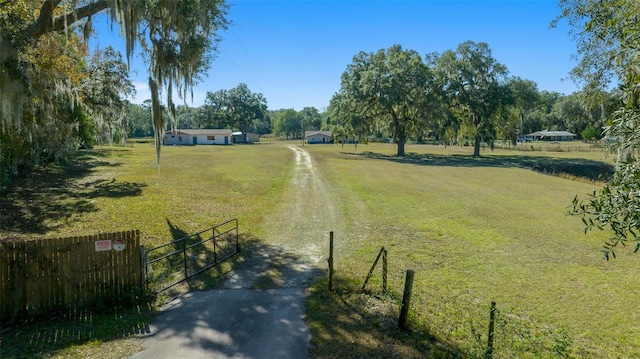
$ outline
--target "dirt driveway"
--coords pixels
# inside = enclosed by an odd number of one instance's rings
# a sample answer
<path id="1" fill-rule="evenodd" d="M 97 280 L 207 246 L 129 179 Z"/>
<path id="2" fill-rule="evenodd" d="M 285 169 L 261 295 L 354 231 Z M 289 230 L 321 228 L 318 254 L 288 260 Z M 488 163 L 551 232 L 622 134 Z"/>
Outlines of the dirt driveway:
<path id="1" fill-rule="evenodd" d="M 308 152 L 297 146 L 288 146 L 295 154 L 295 163 L 282 200 L 273 212 L 265 215 L 265 243 L 251 244 L 244 249 L 246 261 L 231 272 L 219 290 L 190 293 L 169 303 L 149 327 L 151 331 L 141 339 L 145 349 L 132 357 L 139 359 L 155 359 L 180 357 L 199 358 L 307 358 L 310 334 L 304 319 L 304 292 L 312 280 L 326 270 L 329 232 L 339 230 L 342 226 L 340 216 L 335 210 L 327 184 Z"/>
<path id="2" fill-rule="evenodd" d="M 264 241 L 270 245 L 250 248 L 251 254 L 246 264 L 239 268 L 224 284 L 224 288 L 251 288 L 261 284 L 268 275 L 267 287 L 298 288 L 306 288 L 311 280 L 327 268 L 327 264 L 330 230 L 339 233 L 343 227 L 342 218 L 332 200 L 330 188 L 310 154 L 301 146 L 288 145 L 289 149 L 295 153 L 293 169 L 282 200 L 271 213 L 265 215 L 264 224 Z"/>

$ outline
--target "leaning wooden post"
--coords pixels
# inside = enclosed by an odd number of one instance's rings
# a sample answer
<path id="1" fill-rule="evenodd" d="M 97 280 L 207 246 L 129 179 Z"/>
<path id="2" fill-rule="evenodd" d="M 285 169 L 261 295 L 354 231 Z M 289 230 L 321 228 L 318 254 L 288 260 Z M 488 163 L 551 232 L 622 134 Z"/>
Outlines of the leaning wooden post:
<path id="1" fill-rule="evenodd" d="M 382 285 L 383 293 L 387 293 L 387 250 L 383 248 L 383 255 L 382 260 L 383 258 L 382 277 Z"/>
<path id="2" fill-rule="evenodd" d="M 328 263 L 329 267 L 329 272 L 328 287 L 329 291 L 332 291 L 333 273 L 333 245 L 334 247 L 333 231 L 330 232 L 329 255 Z"/>
<path id="3" fill-rule="evenodd" d="M 412 292 L 412 288 L 414 276 L 414 271 L 410 269 L 406 270 L 406 275 L 404 291 L 398 326 L 402 329 L 406 329 L 406 322 L 408 314 Z"/>
<path id="4" fill-rule="evenodd" d="M 494 328 L 495 323 L 496 307 L 496 301 L 491 301 L 490 315 L 489 330 L 488 334 L 488 338 L 486 354 L 486 359 L 492 359 L 493 355 Z"/>
<path id="5" fill-rule="evenodd" d="M 385 251 L 384 247 L 382 247 L 380 251 L 379 251 L 375 260 L 364 282 L 362 287 L 362 291 L 364 291 L 368 282 L 371 277 L 376 266 L 379 260 Z"/>

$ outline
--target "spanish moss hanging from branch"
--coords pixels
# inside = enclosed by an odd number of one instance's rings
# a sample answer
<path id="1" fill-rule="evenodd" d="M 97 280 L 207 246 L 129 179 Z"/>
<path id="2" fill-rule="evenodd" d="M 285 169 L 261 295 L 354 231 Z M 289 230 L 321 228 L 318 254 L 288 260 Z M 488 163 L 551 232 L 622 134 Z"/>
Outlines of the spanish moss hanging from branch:
<path id="1" fill-rule="evenodd" d="M 22 159 L 32 156 L 37 141 L 30 140 L 48 128 L 71 128 L 61 133 L 54 147 L 62 150 L 69 147 L 69 140 L 78 126 L 78 119 L 69 118 L 65 126 L 59 125 L 59 114 L 82 112 L 82 99 L 78 91 L 82 69 L 75 68 L 83 63 L 82 56 L 86 56 L 86 45 L 79 39 L 87 40 L 92 30 L 91 19 L 104 11 L 124 36 L 127 64 L 134 55 L 142 55 L 148 65 L 153 106 L 153 124 L 156 141 L 157 160 L 160 160 L 161 140 L 164 130 L 162 94 L 166 94 L 166 108 L 174 114 L 173 88 L 184 100 L 207 70 L 220 40 L 218 33 L 229 25 L 226 17 L 228 6 L 224 0 L 14 0 L 2 3 L 0 11 L 0 141 L 0 159 L 5 173 L 7 162 L 15 170 Z M 57 61 L 56 66 L 43 67 L 38 64 L 47 58 L 37 53 L 46 49 L 55 47 L 57 59 L 64 58 L 69 62 Z M 43 68 L 53 72 L 43 76 Z M 72 76 L 63 71 L 72 71 Z"/>

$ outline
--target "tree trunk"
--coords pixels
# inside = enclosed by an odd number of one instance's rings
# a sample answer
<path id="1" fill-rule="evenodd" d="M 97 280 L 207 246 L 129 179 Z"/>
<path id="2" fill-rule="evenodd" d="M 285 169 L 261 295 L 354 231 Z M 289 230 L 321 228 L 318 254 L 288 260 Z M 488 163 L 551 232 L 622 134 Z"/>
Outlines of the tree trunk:
<path id="1" fill-rule="evenodd" d="M 397 143 L 397 156 L 405 157 L 405 141 L 403 140 L 398 140 Z"/>
<path id="2" fill-rule="evenodd" d="M 480 155 L 480 150 L 481 140 L 480 136 L 475 136 L 474 149 L 473 157 L 479 157 Z"/>

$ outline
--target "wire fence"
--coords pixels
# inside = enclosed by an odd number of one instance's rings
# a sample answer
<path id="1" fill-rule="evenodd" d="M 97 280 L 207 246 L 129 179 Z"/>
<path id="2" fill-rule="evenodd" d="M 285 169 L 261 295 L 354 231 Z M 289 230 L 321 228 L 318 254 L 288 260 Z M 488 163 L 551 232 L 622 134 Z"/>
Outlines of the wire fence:
<path id="1" fill-rule="evenodd" d="M 496 302 L 492 312 L 492 303 L 474 298 L 470 291 L 455 291 L 451 289 L 431 285 L 423 272 L 415 272 L 415 288 L 411 294 L 411 301 L 409 326 L 415 325 L 414 330 L 423 330 L 440 342 L 450 346 L 471 357 L 484 358 L 552 358 L 598 357 L 598 353 L 573 339 L 563 326 L 545 323 L 523 314 L 514 308 L 508 308 L 507 304 Z M 373 293 L 385 293 L 395 300 L 397 307 L 401 308 L 401 299 L 406 294 L 405 283 L 407 268 L 403 268 L 401 261 L 387 260 L 387 250 L 383 247 L 377 254 L 369 273 L 354 274 L 364 281 L 361 290 Z M 350 272 L 349 268 L 337 263 L 335 272 Z M 382 255 L 385 261 L 379 261 Z"/>

